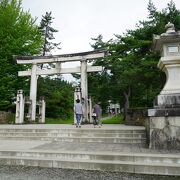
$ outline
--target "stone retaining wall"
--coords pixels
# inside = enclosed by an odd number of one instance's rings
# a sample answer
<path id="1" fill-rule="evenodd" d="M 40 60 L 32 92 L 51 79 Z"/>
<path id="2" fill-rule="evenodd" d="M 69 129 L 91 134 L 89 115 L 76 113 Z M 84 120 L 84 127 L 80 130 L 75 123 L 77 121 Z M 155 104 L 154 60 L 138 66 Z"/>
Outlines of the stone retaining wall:
<path id="1" fill-rule="evenodd" d="M 132 109 L 128 109 L 127 112 L 127 114 L 125 120 L 125 124 L 128 125 L 133 125 L 144 126 L 145 124 L 145 120 L 147 116 L 147 109 L 143 108 L 139 109 L 133 108 Z"/>
<path id="2" fill-rule="evenodd" d="M 13 114 L 9 112 L 1 111 L 0 112 L 0 124 L 9 124 L 11 122 Z"/>
<path id="3" fill-rule="evenodd" d="M 170 116 L 168 117 L 150 117 L 147 119 L 146 128 L 148 132 L 149 136 L 148 136 L 150 144 L 149 143 L 149 148 L 153 149 L 157 149 L 180 150 L 180 117 L 174 117 Z"/>

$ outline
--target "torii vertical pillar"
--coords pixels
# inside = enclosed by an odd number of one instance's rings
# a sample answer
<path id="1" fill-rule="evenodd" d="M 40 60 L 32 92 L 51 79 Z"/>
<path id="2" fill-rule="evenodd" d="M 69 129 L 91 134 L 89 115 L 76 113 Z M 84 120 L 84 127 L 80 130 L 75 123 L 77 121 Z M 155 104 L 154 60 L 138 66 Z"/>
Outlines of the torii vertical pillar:
<path id="1" fill-rule="evenodd" d="M 37 89 L 37 72 L 36 74 L 37 68 L 37 64 L 35 63 L 32 64 L 31 76 L 30 91 L 31 109 L 30 107 L 31 111 L 30 109 L 31 113 L 30 113 L 31 115 L 31 120 L 33 123 L 36 119 L 36 105 Z"/>
<path id="2" fill-rule="evenodd" d="M 87 62 L 85 59 L 81 61 L 81 85 L 82 99 L 83 111 L 84 117 L 83 121 L 88 121 L 88 92 L 87 77 Z"/>

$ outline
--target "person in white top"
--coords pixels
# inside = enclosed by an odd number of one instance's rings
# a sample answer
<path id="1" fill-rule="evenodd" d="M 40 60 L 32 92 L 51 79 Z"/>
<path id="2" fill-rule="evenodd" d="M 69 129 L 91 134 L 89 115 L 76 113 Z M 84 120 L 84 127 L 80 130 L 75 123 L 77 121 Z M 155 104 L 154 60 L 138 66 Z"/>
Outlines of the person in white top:
<path id="1" fill-rule="evenodd" d="M 79 99 L 77 99 L 76 102 L 75 107 L 76 121 L 76 127 L 81 127 L 81 119 L 83 115 L 82 104 L 81 104 Z"/>

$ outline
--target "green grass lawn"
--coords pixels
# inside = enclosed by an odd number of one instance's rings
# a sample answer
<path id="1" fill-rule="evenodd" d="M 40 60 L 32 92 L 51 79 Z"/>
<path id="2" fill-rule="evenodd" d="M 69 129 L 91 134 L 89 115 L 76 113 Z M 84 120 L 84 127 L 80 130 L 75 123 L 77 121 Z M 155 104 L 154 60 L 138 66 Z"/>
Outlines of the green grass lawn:
<path id="1" fill-rule="evenodd" d="M 113 116 L 106 120 L 102 120 L 102 123 L 105 124 L 123 124 L 124 123 L 123 116 L 121 115 L 116 115 L 118 116 Z"/>
<path id="2" fill-rule="evenodd" d="M 74 122 L 73 118 L 68 119 L 64 120 L 66 119 L 60 119 L 46 118 L 46 119 L 45 123 L 48 124 L 73 124 Z M 123 118 L 123 116 L 121 115 L 116 115 L 118 116 L 113 116 L 106 120 L 102 120 L 102 123 L 105 124 L 122 124 L 124 123 Z M 106 117 L 108 116 L 104 116 L 102 117 Z"/>

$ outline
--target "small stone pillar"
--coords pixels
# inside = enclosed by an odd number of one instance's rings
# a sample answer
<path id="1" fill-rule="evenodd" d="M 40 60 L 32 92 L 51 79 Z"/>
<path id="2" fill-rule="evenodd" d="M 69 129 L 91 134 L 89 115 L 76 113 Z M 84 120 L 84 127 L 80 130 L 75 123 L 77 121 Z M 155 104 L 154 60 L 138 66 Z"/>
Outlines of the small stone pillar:
<path id="1" fill-rule="evenodd" d="M 45 110 L 46 104 L 44 98 L 45 97 L 41 97 L 41 99 L 39 101 L 39 123 L 43 123 L 41 124 L 45 123 Z"/>
<path id="2" fill-rule="evenodd" d="M 26 96 L 25 99 L 25 105 L 29 106 L 28 107 L 28 113 L 27 114 L 25 113 L 26 114 L 26 118 L 27 118 L 30 123 L 31 121 L 31 116 L 32 112 L 31 114 L 32 110 L 32 106 L 30 105 L 32 105 L 32 101 L 30 100 L 29 96 Z"/>
<path id="3" fill-rule="evenodd" d="M 17 92 L 16 107 L 16 113 L 15 124 L 23 124 L 24 122 L 24 101 L 25 103 L 24 99 L 23 90 L 18 90 Z"/>
<path id="4" fill-rule="evenodd" d="M 154 36 L 153 42 L 154 44 L 154 50 L 161 52 L 161 57 L 158 64 L 158 68 L 165 72 L 166 76 L 166 83 L 159 95 L 158 95 L 154 105 L 154 109 L 148 109 L 148 116 L 149 116 L 147 124 L 149 135 L 149 147 L 153 149 L 180 149 L 180 32 L 176 32 L 173 24 L 169 23 L 165 26 L 166 30 L 166 33 L 164 33 L 159 36 Z"/>
<path id="5" fill-rule="evenodd" d="M 93 112 L 92 107 L 92 101 L 90 96 L 89 95 L 88 102 L 88 109 L 89 119 L 89 123 L 93 123 L 92 114 L 92 110 Z"/>

